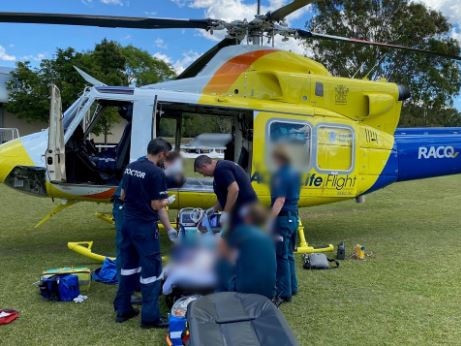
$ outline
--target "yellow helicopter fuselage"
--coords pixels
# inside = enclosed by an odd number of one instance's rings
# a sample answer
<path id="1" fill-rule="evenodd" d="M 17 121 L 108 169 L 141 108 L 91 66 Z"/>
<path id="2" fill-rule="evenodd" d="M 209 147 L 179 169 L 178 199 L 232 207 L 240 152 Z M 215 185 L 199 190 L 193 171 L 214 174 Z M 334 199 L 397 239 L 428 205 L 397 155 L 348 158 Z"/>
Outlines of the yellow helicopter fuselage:
<path id="1" fill-rule="evenodd" d="M 321 64 L 293 53 L 269 48 L 233 46 L 223 49 L 197 77 L 183 80 L 171 81 L 141 88 L 107 87 L 96 86 L 89 89 L 85 101 L 111 100 L 133 104 L 130 162 L 144 154 L 148 140 L 156 135 L 161 104 L 167 108 L 177 104 L 175 110 L 208 112 L 217 116 L 229 115 L 239 120 L 241 116 L 251 117 L 251 134 L 241 140 L 249 155 L 247 171 L 251 175 L 254 188 L 262 201 L 269 204 L 270 147 L 275 140 L 283 140 L 292 146 L 303 180 L 299 206 L 304 207 L 354 198 L 370 191 L 382 175 L 394 149 L 394 135 L 399 119 L 404 90 L 394 83 L 333 77 Z M 45 152 L 50 149 L 49 136 L 58 127 L 51 127 L 48 131 L 18 139 L 0 146 L 0 181 L 27 193 L 71 200 L 110 201 L 116 184 L 69 183 L 65 178 L 54 179 L 56 163 L 45 162 Z M 212 205 L 215 199 L 210 186 L 198 189 L 188 186 L 170 191 L 177 194 L 175 209 L 190 206 L 205 207 Z M 65 145 L 80 122 L 77 109 L 67 127 L 62 129 Z M 31 179 L 41 179 L 41 173 L 44 180 L 43 189 L 36 180 L 37 186 L 27 189 Z M 81 110 L 85 107 L 84 101 L 80 101 Z"/>

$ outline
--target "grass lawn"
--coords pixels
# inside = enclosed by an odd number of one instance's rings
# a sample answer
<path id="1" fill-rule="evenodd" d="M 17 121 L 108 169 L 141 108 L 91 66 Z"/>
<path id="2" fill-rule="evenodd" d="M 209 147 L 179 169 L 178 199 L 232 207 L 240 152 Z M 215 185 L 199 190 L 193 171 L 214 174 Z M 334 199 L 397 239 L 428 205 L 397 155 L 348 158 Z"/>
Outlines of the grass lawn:
<path id="1" fill-rule="evenodd" d="M 364 261 L 345 260 L 337 270 L 310 272 L 302 270 L 300 257 L 298 260 L 300 291 L 292 303 L 283 306 L 282 310 L 302 345 L 373 345 L 400 344 L 404 345 L 461 344 L 461 176 L 452 177 L 397 184 L 368 196 L 366 204 L 357 204 L 352 201 L 302 210 L 302 215 L 310 242 L 320 244 L 346 241 L 348 255 L 356 243 L 364 244 L 375 256 Z M 0 326 L 0 345 L 162 345 L 164 338 L 164 331 L 140 330 L 137 319 L 121 324 L 115 324 L 112 303 L 115 287 L 92 283 L 88 301 L 82 304 L 45 302 L 41 299 L 32 283 L 36 281 L 44 268 L 84 265 L 96 269 L 96 264 L 68 250 L 66 246 L 67 241 L 95 240 L 94 251 L 110 255 L 114 254 L 114 232 L 111 226 L 93 217 L 95 211 L 109 211 L 111 206 L 82 203 L 65 211 L 36 231 L 32 227 L 52 206 L 51 200 L 32 198 L 0 185 L 0 307 L 18 309 L 22 314 L 20 319 L 8 326 Z"/>

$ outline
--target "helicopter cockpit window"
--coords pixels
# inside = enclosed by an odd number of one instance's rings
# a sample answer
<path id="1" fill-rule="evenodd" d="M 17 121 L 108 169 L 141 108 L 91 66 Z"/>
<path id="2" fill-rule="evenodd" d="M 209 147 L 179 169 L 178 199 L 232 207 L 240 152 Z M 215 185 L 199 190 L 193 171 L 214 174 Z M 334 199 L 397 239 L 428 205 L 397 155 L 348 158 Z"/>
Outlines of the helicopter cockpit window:
<path id="1" fill-rule="evenodd" d="M 318 169 L 323 171 L 346 172 L 350 171 L 353 167 L 354 138 L 352 129 L 346 127 L 325 125 L 320 125 L 317 130 L 317 163 Z"/>
<path id="2" fill-rule="evenodd" d="M 271 149 L 278 145 L 284 145 L 291 156 L 292 162 L 295 168 L 299 170 L 304 170 L 308 169 L 310 163 L 311 149 L 311 134 L 312 130 L 310 124 L 303 122 L 296 122 L 274 121 L 270 123 L 269 128 L 270 150 L 266 153 L 270 154 L 272 151 Z M 268 161 L 270 164 L 271 160 Z"/>

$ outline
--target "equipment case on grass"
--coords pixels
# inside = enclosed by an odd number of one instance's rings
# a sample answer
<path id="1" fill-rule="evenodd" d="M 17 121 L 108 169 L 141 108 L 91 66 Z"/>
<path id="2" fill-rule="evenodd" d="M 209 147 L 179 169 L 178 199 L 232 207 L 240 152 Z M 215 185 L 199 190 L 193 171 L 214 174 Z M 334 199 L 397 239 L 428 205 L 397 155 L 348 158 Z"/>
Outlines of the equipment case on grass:
<path id="1" fill-rule="evenodd" d="M 187 319 L 190 336 L 187 346 L 229 346 L 233 345 L 244 346 L 290 346 L 298 344 L 283 315 L 270 300 L 265 297 L 254 294 L 243 294 L 232 292 L 223 292 L 202 297 L 191 303 L 187 310 Z"/>
<path id="2" fill-rule="evenodd" d="M 54 275 L 60 275 L 60 276 L 68 274 L 73 274 L 77 276 L 79 281 L 79 287 L 81 291 L 88 291 L 90 287 L 91 279 L 91 269 L 84 267 L 63 267 L 61 268 L 55 268 L 46 270 L 42 272 L 41 278 L 42 280 L 53 276 Z"/>

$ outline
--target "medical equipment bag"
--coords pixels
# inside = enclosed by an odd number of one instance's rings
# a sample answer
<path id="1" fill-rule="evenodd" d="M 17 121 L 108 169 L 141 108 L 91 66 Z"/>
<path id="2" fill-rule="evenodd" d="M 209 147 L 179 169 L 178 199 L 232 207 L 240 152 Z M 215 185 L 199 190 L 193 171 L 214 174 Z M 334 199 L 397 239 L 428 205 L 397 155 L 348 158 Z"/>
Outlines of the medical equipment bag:
<path id="1" fill-rule="evenodd" d="M 60 275 L 73 274 L 77 276 L 79 280 L 79 287 L 81 291 L 88 291 L 90 287 L 91 277 L 91 270 L 86 267 L 63 267 L 59 268 L 55 268 L 46 270 L 42 272 L 41 280 L 54 275 Z"/>
<path id="2" fill-rule="evenodd" d="M 41 296 L 46 299 L 52 301 L 71 301 L 80 294 L 79 285 L 79 281 L 77 276 L 72 274 L 65 275 L 53 275 L 42 279 L 39 284 L 39 291 Z"/>
<path id="3" fill-rule="evenodd" d="M 339 263 L 338 261 L 333 259 L 329 259 L 325 254 L 321 253 L 314 253 L 312 254 L 305 254 L 302 256 L 303 260 L 303 268 L 306 269 L 324 269 L 335 268 L 339 267 Z M 332 267 L 331 268 L 330 263 L 335 263 L 336 267 Z"/>

